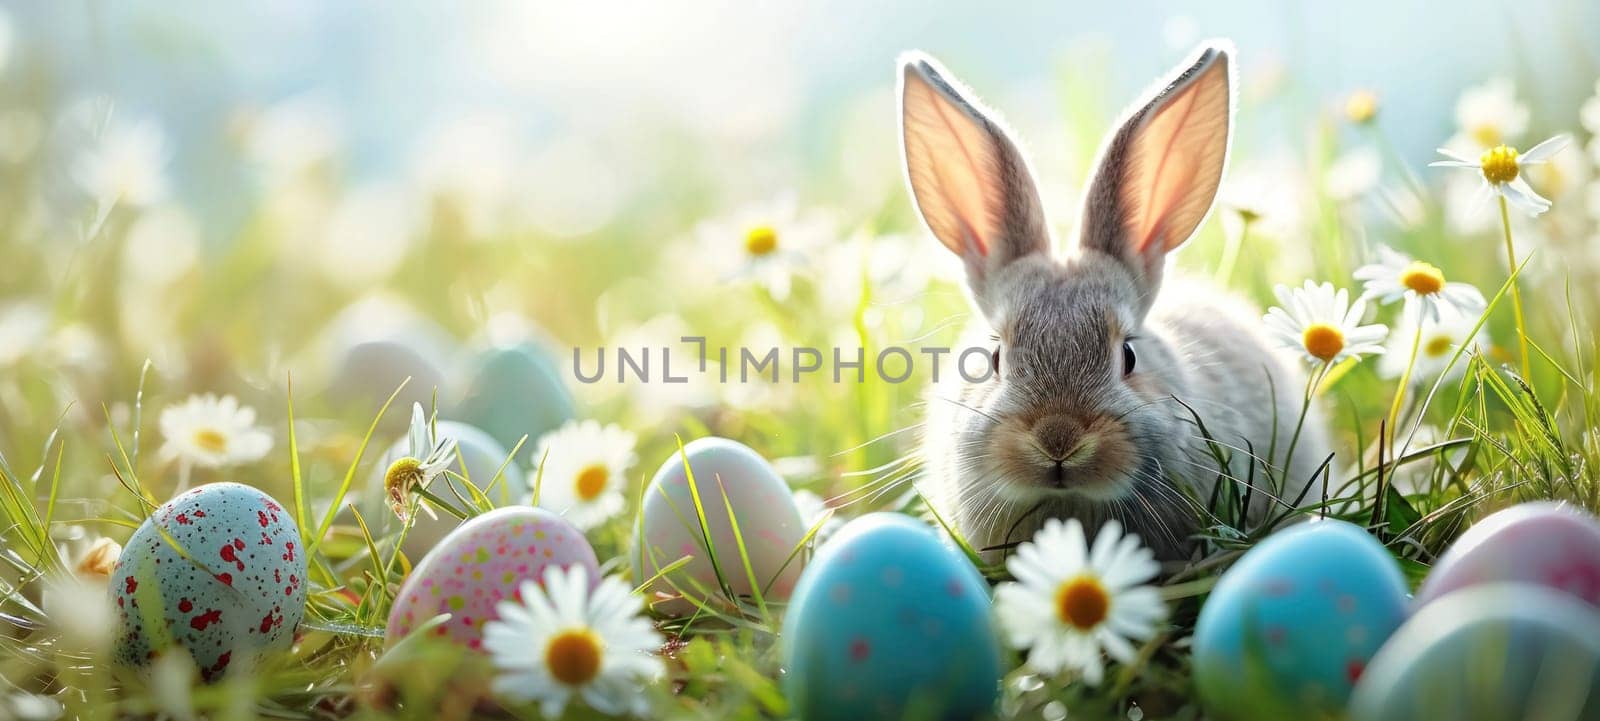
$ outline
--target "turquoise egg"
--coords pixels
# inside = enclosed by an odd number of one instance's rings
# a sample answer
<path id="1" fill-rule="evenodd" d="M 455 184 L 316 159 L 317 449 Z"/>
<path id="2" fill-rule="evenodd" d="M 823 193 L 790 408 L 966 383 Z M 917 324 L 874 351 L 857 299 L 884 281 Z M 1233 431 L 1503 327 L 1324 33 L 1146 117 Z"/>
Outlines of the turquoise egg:
<path id="1" fill-rule="evenodd" d="M 264 653 L 288 647 L 305 610 L 307 561 L 297 527 L 290 514 L 270 496 L 252 487 L 234 483 L 216 483 L 197 487 L 158 507 L 130 537 L 111 577 L 111 593 L 120 621 L 114 656 L 122 664 L 140 666 L 174 646 L 186 649 L 206 680 L 219 678 L 232 667 L 251 664 Z"/>
<path id="2" fill-rule="evenodd" d="M 1520 721 L 1543 718 L 1600 721 L 1600 613 L 1571 595 L 1539 585 L 1505 583 L 1475 586 L 1449 594 L 1423 607 L 1397 631 L 1373 660 L 1350 701 L 1351 721 L 1416 721 L 1426 719 L 1455 719 L 1475 721 Z"/>
<path id="3" fill-rule="evenodd" d="M 1202 701 L 1216 718 L 1244 720 L 1311 717 L 1332 714 L 1342 709 L 1373 655 L 1405 618 L 1408 591 L 1396 561 L 1372 536 L 1353 524 L 1319 519 L 1278 532 L 1252 548 L 1220 579 L 1199 613 L 1193 640 L 1193 669 Z"/>
<path id="4" fill-rule="evenodd" d="M 905 718 L 962 720 L 989 716 L 996 701 L 1002 672 L 998 641 L 991 621 L 989 587 L 966 558 L 942 542 L 929 526 L 897 513 L 872 513 L 850 522 L 825 544 L 802 576 L 788 608 L 780 639 L 786 671 L 785 688 L 795 716 L 804 721 L 898 721 Z"/>
<path id="5" fill-rule="evenodd" d="M 576 416 L 575 402 L 570 391 L 564 383 L 555 360 L 548 351 L 531 342 L 490 349 L 477 356 L 471 365 L 464 395 L 451 416 L 487 432 L 507 448 L 513 448 L 526 436 L 519 458 L 530 458 L 540 436 L 559 427 Z"/>
<path id="6" fill-rule="evenodd" d="M 440 419 L 435 426 L 437 437 L 455 439 L 459 458 L 452 461 L 449 471 L 465 476 L 498 507 L 510 505 L 527 493 L 525 475 L 518 463 L 507 463 L 509 451 L 484 431 L 464 423 Z M 409 440 L 403 437 L 394 442 L 373 468 L 361 509 L 364 518 L 377 535 L 398 534 L 400 522 L 389 509 L 384 481 L 388 466 L 409 452 Z M 436 517 L 423 512 L 416 517 L 403 545 L 404 552 L 415 563 L 461 523 L 461 519 L 443 510 L 436 510 Z M 457 497 L 471 499 L 470 492 L 464 488 L 465 482 L 446 473 L 437 477 L 429 487 L 431 493 L 452 503 L 460 504 Z M 494 482 L 502 464 L 506 464 L 502 477 Z"/>

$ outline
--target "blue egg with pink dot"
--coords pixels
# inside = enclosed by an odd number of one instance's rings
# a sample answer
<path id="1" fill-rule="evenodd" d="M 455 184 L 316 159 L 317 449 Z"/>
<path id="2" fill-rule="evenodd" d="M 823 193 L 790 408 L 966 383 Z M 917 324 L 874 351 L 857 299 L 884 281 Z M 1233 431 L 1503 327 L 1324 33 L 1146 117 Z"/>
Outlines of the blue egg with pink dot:
<path id="1" fill-rule="evenodd" d="M 1288 528 L 1255 545 L 1220 579 L 1201 609 L 1193 641 L 1193 668 L 1200 697 L 1215 718 L 1237 720 L 1331 716 L 1341 711 L 1372 657 L 1404 620 L 1408 601 L 1406 584 L 1395 559 L 1375 538 L 1358 526 L 1340 521 L 1318 520 Z"/>
<path id="2" fill-rule="evenodd" d="M 786 671 L 785 688 L 795 716 L 803 721 L 930 719 L 968 719 L 990 715 L 996 700 L 1002 671 L 997 637 L 991 624 L 989 588 L 972 564 L 960 553 L 943 542 L 928 525 L 901 514 L 873 513 L 852 521 L 821 549 L 801 577 L 788 607 L 781 638 Z"/>

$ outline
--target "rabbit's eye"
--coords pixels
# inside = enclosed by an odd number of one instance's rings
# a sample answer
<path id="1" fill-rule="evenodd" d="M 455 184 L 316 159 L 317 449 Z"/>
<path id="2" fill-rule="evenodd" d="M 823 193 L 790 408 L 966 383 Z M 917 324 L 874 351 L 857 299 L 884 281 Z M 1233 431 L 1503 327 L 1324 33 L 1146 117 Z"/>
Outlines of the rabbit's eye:
<path id="1" fill-rule="evenodd" d="M 1000 372 L 1000 359 L 1001 349 L 997 346 L 991 353 L 991 366 L 994 374 L 998 379 Z"/>
<path id="2" fill-rule="evenodd" d="M 1124 342 L 1122 345 L 1123 371 L 1124 376 L 1130 375 L 1134 370 L 1136 362 L 1136 355 L 1130 342 Z"/>

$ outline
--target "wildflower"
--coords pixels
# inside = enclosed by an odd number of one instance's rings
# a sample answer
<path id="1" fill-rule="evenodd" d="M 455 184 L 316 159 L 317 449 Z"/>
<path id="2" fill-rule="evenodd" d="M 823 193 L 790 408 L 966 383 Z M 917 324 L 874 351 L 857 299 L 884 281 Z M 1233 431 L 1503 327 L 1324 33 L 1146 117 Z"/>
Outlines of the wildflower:
<path id="1" fill-rule="evenodd" d="M 1358 358 L 1363 355 L 1384 353 L 1380 344 L 1388 330 L 1385 325 L 1361 325 L 1366 306 L 1363 297 L 1351 302 L 1347 290 L 1334 288 L 1331 283 L 1315 284 L 1307 279 L 1302 288 L 1291 289 L 1280 285 L 1275 290 L 1280 306 L 1269 309 L 1264 320 L 1268 332 L 1284 347 L 1300 351 L 1309 362 L 1332 364 L 1348 358 Z"/>
<path id="2" fill-rule="evenodd" d="M 1136 654 L 1132 642 L 1152 638 L 1157 623 L 1166 617 L 1166 609 L 1155 588 L 1144 584 L 1156 576 L 1159 566 L 1137 535 L 1124 535 L 1119 522 L 1109 521 L 1100 528 L 1092 547 L 1086 547 L 1085 531 L 1078 520 L 1049 519 L 1031 542 L 1021 544 L 1006 566 L 1017 581 L 999 585 L 994 606 L 1000 624 L 1013 648 L 1028 649 L 1027 666 L 1048 675 L 1075 668 L 1089 684 L 1098 684 L 1103 675 L 1102 651 L 1121 663 L 1131 662 Z"/>
<path id="3" fill-rule="evenodd" d="M 530 487 L 537 479 L 537 501 L 539 506 L 563 515 L 580 529 L 589 529 L 613 517 L 622 510 L 625 500 L 622 491 L 628 470 L 637 460 L 634 450 L 637 437 L 614 424 L 602 426 L 596 421 L 571 421 L 541 438 L 534 456 L 536 463 L 543 462 L 543 470 L 537 469 L 529 477 Z"/>
<path id="4" fill-rule="evenodd" d="M 1466 314 L 1452 307 L 1441 307 L 1437 318 L 1423 321 L 1420 340 L 1417 339 L 1417 319 L 1410 315 L 1405 316 L 1392 334 L 1386 351 L 1378 366 L 1379 375 L 1389 378 L 1400 377 L 1404 371 L 1411 345 L 1415 343 L 1417 350 L 1414 370 L 1424 378 L 1430 378 L 1446 371 L 1446 365 L 1460 348 L 1482 348 L 1488 345 L 1487 331 L 1481 329 L 1473 335 L 1478 316 Z M 1447 381 L 1461 377 L 1467 365 L 1464 358 L 1448 369 L 1443 379 Z"/>
<path id="5" fill-rule="evenodd" d="M 1377 187 L 1381 178 L 1382 162 L 1377 151 L 1369 147 L 1362 147 L 1340 155 L 1329 165 L 1324 178 L 1324 187 L 1331 198 L 1343 201 L 1356 199 L 1368 193 Z"/>
<path id="6" fill-rule="evenodd" d="M 664 674 L 664 664 L 651 653 L 664 639 L 641 614 L 644 602 L 616 577 L 607 577 L 591 589 L 586 569 L 579 564 L 566 569 L 554 566 L 546 567 L 542 585 L 525 581 L 520 588 L 520 601 L 502 602 L 497 608 L 499 619 L 485 625 L 485 646 L 498 673 L 492 684 L 495 692 L 515 701 L 538 701 L 544 718 L 560 718 L 575 694 L 594 710 L 611 716 L 626 712 L 641 716 L 648 710 L 641 688 Z"/>
<path id="7" fill-rule="evenodd" d="M 200 467 L 217 468 L 253 462 L 265 456 L 272 447 L 271 435 L 255 425 L 256 415 L 253 408 L 241 405 L 232 395 L 219 397 L 213 394 L 191 396 L 184 404 L 164 408 L 159 423 L 165 442 L 161 453 L 165 458 Z"/>
<path id="8" fill-rule="evenodd" d="M 1360 125 L 1372 122 L 1376 117 L 1379 107 L 1379 98 L 1373 91 L 1364 89 L 1355 91 L 1347 97 L 1344 110 L 1346 118 L 1352 123 Z"/>
<path id="9" fill-rule="evenodd" d="M 72 176 L 79 186 L 105 208 L 117 205 L 143 207 L 162 200 L 169 193 L 165 170 L 169 154 L 164 133 L 153 121 L 140 121 L 127 124 L 112 124 L 102 132 L 96 145 L 79 157 L 72 168 Z"/>
<path id="10" fill-rule="evenodd" d="M 1482 85 L 1466 88 L 1459 97 L 1456 108 L 1457 135 L 1446 144 L 1460 152 L 1489 149 L 1519 137 L 1527 129 L 1530 115 L 1528 107 L 1517 100 L 1514 86 L 1508 78 L 1500 77 L 1491 79 Z"/>
<path id="11" fill-rule="evenodd" d="M 74 559 L 72 570 L 78 576 L 86 580 L 93 580 L 103 584 L 107 582 L 113 572 L 122 552 L 122 546 L 110 538 L 100 537 L 90 544 L 88 548 Z"/>
<path id="12" fill-rule="evenodd" d="M 1442 270 L 1428 262 L 1416 260 L 1384 246 L 1378 246 L 1378 262 L 1356 269 L 1354 277 L 1365 282 L 1365 297 L 1375 298 L 1384 305 L 1404 297 L 1408 311 L 1414 305 L 1418 305 L 1421 316 L 1431 320 L 1438 320 L 1441 310 L 1448 307 L 1464 314 L 1476 316 L 1487 305 L 1484 297 L 1476 287 L 1466 283 L 1448 282 Z"/>
<path id="13" fill-rule="evenodd" d="M 1447 148 L 1439 148 L 1438 152 L 1449 159 L 1431 163 L 1430 167 L 1459 167 L 1479 170 L 1484 182 L 1484 187 L 1503 197 L 1513 205 L 1533 216 L 1537 216 L 1550 208 L 1552 203 L 1534 191 L 1523 176 L 1523 171 L 1528 167 L 1546 162 L 1568 144 L 1570 136 L 1558 135 L 1537 144 L 1521 155 L 1516 148 L 1501 144 L 1485 150 L 1476 162 Z"/>
<path id="14" fill-rule="evenodd" d="M 452 438 L 435 438 L 434 429 L 428 421 L 420 403 L 414 403 L 411 423 L 408 436 L 408 453 L 391 463 L 384 476 L 385 493 L 392 512 L 403 522 L 410 520 L 410 501 L 412 489 L 423 489 L 449 468 L 456 458 L 456 440 Z M 434 511 L 423 503 L 422 508 L 432 517 Z"/>
<path id="15" fill-rule="evenodd" d="M 801 214 L 793 194 L 784 194 L 772 200 L 737 212 L 727 219 L 702 223 L 696 230 L 700 249 L 693 256 L 696 260 L 711 259 L 721 266 L 720 279 L 725 280 L 747 280 L 762 286 L 776 299 L 782 300 L 788 297 L 794 273 L 805 265 L 811 252 L 828 239 L 832 232 L 832 221 L 819 214 Z"/>

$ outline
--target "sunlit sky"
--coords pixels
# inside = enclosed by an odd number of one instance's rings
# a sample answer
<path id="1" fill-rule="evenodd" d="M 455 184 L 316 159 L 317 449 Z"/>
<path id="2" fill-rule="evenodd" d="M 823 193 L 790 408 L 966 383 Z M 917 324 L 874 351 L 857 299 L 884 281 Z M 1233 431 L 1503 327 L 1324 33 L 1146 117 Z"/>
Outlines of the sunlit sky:
<path id="1" fill-rule="evenodd" d="M 894 150 L 892 96 L 895 56 L 916 47 L 938 55 L 1025 131 L 1063 122 L 1061 77 L 1072 78 L 1117 104 L 1126 101 L 1203 37 L 1226 36 L 1237 42 L 1245 84 L 1288 78 L 1293 107 L 1328 105 L 1353 87 L 1372 87 L 1383 97 L 1385 127 L 1411 162 L 1423 162 L 1448 131 L 1454 99 L 1462 88 L 1498 73 L 1511 76 L 1534 108 L 1534 129 L 1557 130 L 1557 120 L 1571 117 L 1600 70 L 1600 4 L 1581 0 L 1484 1 L 1433 3 L 1362 0 L 1321 3 L 1278 2 L 972 3 L 877 2 L 440 3 L 429 9 L 395 9 L 394 3 L 282 0 L 251 8 L 187 1 L 10 3 L 16 55 L 43 60 L 66 96 L 107 93 L 121 111 L 159 118 L 176 139 L 178 185 L 202 194 L 207 184 L 192 160 L 240 108 L 301 108 L 308 143 L 324 135 L 347 147 L 358 173 L 516 173 L 484 136 L 537 153 L 548 146 L 550 164 L 608 164 L 596 183 L 628 176 L 627 157 L 613 145 L 643 123 L 722 137 L 722 147 L 755 161 L 820 153 L 841 123 L 864 123 L 859 145 L 875 164 Z M 421 167 L 408 149 L 425 140 L 442 149 L 444 168 Z M 1255 132 L 1274 133 L 1264 121 Z"/>

